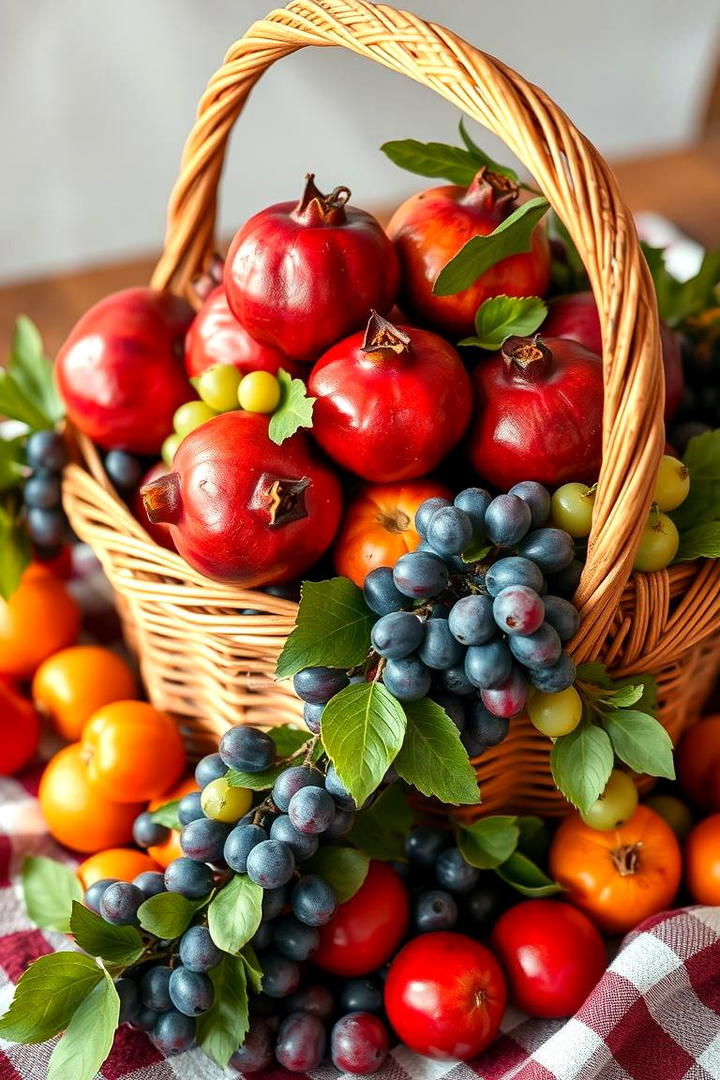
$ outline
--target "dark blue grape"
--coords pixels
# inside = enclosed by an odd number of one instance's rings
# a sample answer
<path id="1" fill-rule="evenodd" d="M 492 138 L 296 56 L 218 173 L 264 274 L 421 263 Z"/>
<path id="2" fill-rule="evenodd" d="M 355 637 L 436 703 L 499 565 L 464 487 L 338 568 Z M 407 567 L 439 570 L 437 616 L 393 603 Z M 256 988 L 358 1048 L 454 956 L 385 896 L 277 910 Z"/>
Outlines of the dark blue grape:
<path id="1" fill-rule="evenodd" d="M 485 528 L 488 539 L 494 544 L 506 548 L 515 546 L 527 533 L 531 524 L 531 512 L 527 503 L 516 495 L 502 494 L 494 498 L 486 510 L 485 519 Z"/>
<path id="2" fill-rule="evenodd" d="M 488 569 L 485 579 L 485 585 L 490 596 L 494 598 L 503 590 L 510 586 L 521 585 L 529 587 L 539 594 L 545 589 L 544 577 L 538 566 L 530 560 L 519 556 L 509 556 L 499 560 Z"/>
<path id="3" fill-rule="evenodd" d="M 430 520 L 436 511 L 442 507 L 449 505 L 449 501 L 441 497 L 433 497 L 426 500 L 421 504 L 416 512 L 414 522 L 416 531 L 424 541 L 427 537 L 427 528 Z"/>
<path id="4" fill-rule="evenodd" d="M 264 920 L 272 920 L 278 916 L 288 904 L 287 890 L 283 887 L 278 887 L 273 889 L 265 890 L 262 902 L 262 916 Z"/>
<path id="5" fill-rule="evenodd" d="M 145 467 L 141 459 L 126 451 L 120 450 L 111 450 L 106 454 L 104 463 L 106 473 L 114 485 L 121 491 L 130 491 L 136 488 L 143 474 Z"/>
<path id="6" fill-rule="evenodd" d="M 578 588 L 583 568 L 583 564 L 578 559 L 573 559 L 569 566 L 553 575 L 550 585 L 552 592 L 571 600 Z"/>
<path id="7" fill-rule="evenodd" d="M 521 585 L 515 585 L 504 588 L 493 600 L 493 615 L 496 623 L 502 631 L 511 636 L 521 635 L 525 636 L 535 633 L 542 625 L 544 614 L 544 604 L 537 592 L 529 587 Z"/>
<path id="8" fill-rule="evenodd" d="M 439 556 L 426 551 L 411 551 L 400 557 L 393 571 L 395 585 L 403 594 L 414 599 L 428 599 L 438 595 L 448 586 L 448 568 Z"/>
<path id="9" fill-rule="evenodd" d="M 427 616 L 430 619 L 440 618 L 443 619 L 448 619 L 451 609 L 446 604 L 440 603 L 435 603 L 430 610 Z"/>
<path id="10" fill-rule="evenodd" d="M 472 682 L 467 678 L 464 661 L 463 663 L 448 669 L 440 673 L 440 681 L 444 689 L 449 693 L 463 697 L 471 695 L 475 693 L 476 688 Z"/>
<path id="11" fill-rule="evenodd" d="M 270 838 L 286 843 L 290 848 L 298 862 L 313 856 L 317 850 L 319 842 L 317 836 L 299 832 L 292 823 L 288 815 L 284 814 L 275 819 L 272 823 L 270 831 Z"/>
<path id="12" fill-rule="evenodd" d="M 474 933 L 480 936 L 485 936 L 491 929 L 497 919 L 508 906 L 508 897 L 505 888 L 496 876 L 491 873 L 483 875 L 480 883 L 464 900 L 462 904 L 463 915 L 471 923 Z"/>
<path id="13" fill-rule="evenodd" d="M 204 815 L 201 804 L 201 792 L 194 791 L 187 794 L 180 799 L 177 808 L 177 815 L 179 820 L 182 825 L 187 825 L 194 821 L 201 819 Z"/>
<path id="14" fill-rule="evenodd" d="M 497 745 L 506 738 L 509 728 L 509 722 L 507 717 L 498 717 L 489 712 L 481 701 L 473 701 L 468 708 L 467 730 L 471 739 L 485 747 Z"/>
<path id="15" fill-rule="evenodd" d="M 301 788 L 311 786 L 320 786 L 324 783 L 322 773 L 313 767 L 305 765 L 287 767 L 277 778 L 272 789 L 272 799 L 276 807 L 286 814 L 291 799 Z"/>
<path id="16" fill-rule="evenodd" d="M 196 861 L 204 863 L 219 863 L 223 858 L 224 846 L 230 832 L 230 825 L 218 821 L 205 818 L 200 818 L 183 827 L 179 837 L 180 846 L 185 856 Z"/>
<path id="17" fill-rule="evenodd" d="M 378 1016 L 365 1012 L 353 1012 L 345 1015 L 336 1022 L 331 1031 L 331 1059 L 334 1066 L 343 1074 L 364 1075 L 375 1073 L 380 1069 L 387 1057 L 389 1046 L 389 1036 L 386 1026 Z"/>
<path id="18" fill-rule="evenodd" d="M 26 506 L 45 510 L 58 509 L 61 505 L 61 485 L 58 476 L 39 473 L 27 479 L 24 487 L 23 496 Z"/>
<path id="19" fill-rule="evenodd" d="M 517 667 L 513 667 L 510 676 L 500 686 L 481 690 L 481 699 L 486 708 L 495 716 L 511 718 L 521 712 L 525 706 L 529 690 L 527 680 Z"/>
<path id="20" fill-rule="evenodd" d="M 314 734 L 319 734 L 321 730 L 322 715 L 326 705 L 309 703 L 305 702 L 303 706 L 303 715 L 304 721 L 308 729 Z"/>
<path id="21" fill-rule="evenodd" d="M 517 496 L 527 503 L 531 511 L 531 527 L 537 528 L 545 523 L 550 513 L 551 503 L 551 496 L 547 489 L 536 481 L 523 481 L 510 488 L 508 493 Z"/>
<path id="22" fill-rule="evenodd" d="M 180 965 L 172 971 L 169 983 L 169 992 L 172 1005 L 181 1013 L 187 1016 L 196 1017 L 208 1011 L 212 1006 L 214 999 L 214 986 L 208 975 L 202 972 L 192 971 Z"/>
<path id="23" fill-rule="evenodd" d="M 242 1045 L 231 1058 L 229 1064 L 237 1071 L 241 1073 L 261 1071 L 270 1067 L 274 1061 L 273 1047 L 274 1041 L 274 1033 L 265 1019 L 257 1016 L 251 1016 L 249 1028 Z"/>
<path id="24" fill-rule="evenodd" d="M 347 980 L 343 985 L 340 994 L 340 1006 L 343 1013 L 361 1011 L 378 1014 L 383 1012 L 383 986 L 378 978 L 370 976 L 362 978 L 355 978 Z"/>
<path id="25" fill-rule="evenodd" d="M 276 949 L 284 955 L 295 961 L 302 962 L 308 959 L 316 950 L 320 941 L 320 935 L 316 928 L 301 922 L 293 915 L 281 917 L 273 923 L 273 941 Z"/>
<path id="26" fill-rule="evenodd" d="M 333 821 L 335 813 L 335 805 L 331 794 L 323 787 L 310 786 L 301 788 L 291 799 L 288 808 L 288 815 L 291 823 L 300 833 L 311 835 L 318 835 L 324 832 Z"/>
<path id="27" fill-rule="evenodd" d="M 198 763 L 195 770 L 194 777 L 200 788 L 203 788 L 213 781 L 225 776 L 228 771 L 228 767 L 218 753 L 213 753 L 202 758 Z"/>
<path id="28" fill-rule="evenodd" d="M 203 925 L 196 925 L 188 928 L 180 938 L 179 947 L 179 957 L 182 964 L 186 969 L 192 972 L 208 972 L 218 964 L 223 958 L 223 953 L 213 942 L 209 929 Z"/>
<path id="29" fill-rule="evenodd" d="M 133 839 L 137 846 L 144 848 L 161 844 L 168 839 L 170 831 L 167 827 L 157 823 L 153 819 L 152 814 L 148 812 L 142 812 L 135 820 L 133 824 Z"/>
<path id="30" fill-rule="evenodd" d="M 444 889 L 452 893 L 461 894 L 469 893 L 477 883 L 480 875 L 478 869 L 468 864 L 457 847 L 452 847 L 440 853 L 435 868 L 435 875 L 439 885 Z"/>
<path id="31" fill-rule="evenodd" d="M 265 889 L 275 889 L 285 884 L 291 879 L 295 866 L 295 860 L 292 852 L 288 845 L 277 840 L 267 840 L 253 847 L 247 857 L 246 872 L 251 880 Z"/>
<path id="32" fill-rule="evenodd" d="M 228 767 L 238 770 L 253 773 L 260 773 L 267 769 L 275 759 L 276 751 L 274 742 L 268 734 L 255 728 L 243 726 L 236 726 L 225 732 L 220 741 L 219 755 Z"/>
<path id="33" fill-rule="evenodd" d="M 273 922 L 262 921 L 252 938 L 250 939 L 250 943 L 253 949 L 257 952 L 267 949 L 272 943 L 272 932 Z"/>
<path id="34" fill-rule="evenodd" d="M 311 984 L 301 988 L 288 998 L 285 1004 L 289 1012 L 302 1011 L 318 1017 L 322 1020 L 328 1021 L 335 1011 L 335 998 L 327 986 L 319 984 Z"/>
<path id="35" fill-rule="evenodd" d="M 558 693 L 572 685 L 575 681 L 575 666 L 568 653 L 562 652 L 559 659 L 554 665 L 535 669 L 529 669 L 528 677 L 535 688 L 546 693 Z"/>
<path id="36" fill-rule="evenodd" d="M 141 1002 L 147 1008 L 159 1012 L 163 1012 L 171 1007 L 169 992 L 169 984 L 171 972 L 169 967 L 165 965 L 157 965 L 146 970 L 140 980 L 139 988 Z"/>
<path id="37" fill-rule="evenodd" d="M 268 839 L 267 832 L 261 826 L 248 823 L 240 823 L 231 830 L 226 839 L 223 850 L 223 857 L 228 866 L 237 873 L 242 873 L 246 871 L 248 855 L 257 845 Z"/>
<path id="38" fill-rule="evenodd" d="M 154 1010 L 146 1008 L 145 1006 L 139 1005 L 132 1022 L 132 1026 L 134 1029 L 146 1032 L 151 1032 L 158 1017 L 158 1012 Z"/>
<path id="39" fill-rule="evenodd" d="M 473 537 L 473 525 L 469 516 L 461 509 L 456 506 L 439 507 L 431 517 L 427 525 L 426 536 L 427 541 L 435 552 L 443 557 L 458 555 L 469 545 Z"/>
<path id="40" fill-rule="evenodd" d="M 106 887 L 101 896 L 99 904 L 100 914 L 105 921 L 117 925 L 138 925 L 137 910 L 146 898 L 142 891 L 132 883 L 122 881 L 118 881 Z"/>
<path id="41" fill-rule="evenodd" d="M 327 1039 L 325 1026 L 318 1017 L 302 1012 L 296 1012 L 288 1015 L 282 1020 L 278 1029 L 275 1045 L 275 1056 L 279 1064 L 292 1073 L 309 1073 L 317 1068 L 325 1054 Z"/>
<path id="42" fill-rule="evenodd" d="M 457 665 L 463 661 L 466 649 L 456 639 L 450 631 L 449 622 L 443 619 L 433 619 L 426 622 L 424 628 L 424 638 L 418 650 L 418 657 L 426 666 L 433 670 L 444 670 Z"/>
<path id="43" fill-rule="evenodd" d="M 450 631 L 457 641 L 466 646 L 484 644 L 493 638 L 497 631 L 492 611 L 492 602 L 486 594 L 476 594 L 462 597 L 455 603 L 450 612 L 448 622 Z"/>
<path id="44" fill-rule="evenodd" d="M 492 500 L 492 496 L 485 489 L 474 487 L 462 490 L 454 499 L 454 505 L 465 512 L 470 519 L 475 537 L 482 539 L 485 535 L 485 513 Z"/>
<path id="45" fill-rule="evenodd" d="M 579 629 L 580 621 L 579 613 L 571 602 L 563 598 L 555 596 L 546 596 L 544 600 L 545 612 L 545 621 L 554 628 L 562 643 L 570 640 Z"/>
<path id="46" fill-rule="evenodd" d="M 429 670 L 417 656 L 411 656 L 400 660 L 390 660 L 386 663 L 382 678 L 387 689 L 398 701 L 412 701 L 425 697 L 428 693 L 432 683 L 432 677 Z"/>
<path id="47" fill-rule="evenodd" d="M 296 694 L 305 702 L 313 704 L 325 704 L 350 683 L 345 670 L 323 667 L 309 667 L 300 671 L 294 676 L 293 683 Z"/>
<path id="48" fill-rule="evenodd" d="M 185 1015 L 174 1008 L 158 1016 L 152 1031 L 153 1040 L 160 1051 L 166 1056 L 171 1056 L 187 1051 L 193 1046 L 195 1039 L 195 1020 L 191 1016 Z"/>
<path id="49" fill-rule="evenodd" d="M 509 638 L 509 645 L 514 657 L 524 665 L 532 668 L 549 667 L 555 664 L 559 660 L 562 650 L 562 644 L 556 631 L 548 623 L 543 623 L 537 630 L 527 636 L 516 635 Z"/>
<path id="50" fill-rule="evenodd" d="M 473 736 L 469 729 L 465 729 L 461 735 L 461 741 L 467 753 L 468 758 L 472 760 L 481 756 L 487 748 L 487 744 Z"/>
<path id="51" fill-rule="evenodd" d="M 544 574 L 555 574 L 568 568 L 575 558 L 575 548 L 573 539 L 565 531 L 552 527 L 546 527 L 531 532 L 520 543 L 518 548 L 519 554 L 531 560 L 537 564 Z"/>
<path id="52" fill-rule="evenodd" d="M 441 930 L 451 930 L 456 925 L 458 917 L 458 907 L 453 897 L 449 892 L 435 889 L 419 893 L 413 900 L 412 923 L 414 930 L 418 933 L 423 933 Z"/>
<path id="53" fill-rule="evenodd" d="M 206 865 L 186 857 L 182 857 L 171 861 L 165 870 L 165 884 L 168 891 L 178 893 L 189 899 L 202 899 L 210 892 L 214 880 L 212 870 Z"/>
<path id="54" fill-rule="evenodd" d="M 396 611 L 383 616 L 374 624 L 371 634 L 371 643 L 376 652 L 385 658 L 398 659 L 408 656 L 415 651 L 423 640 L 424 632 L 424 625 L 420 619 L 412 613 L 407 611 Z"/>
<path id="55" fill-rule="evenodd" d="M 325 783 L 326 790 L 330 793 L 338 807 L 343 810 L 350 811 L 357 809 L 357 804 L 339 777 L 333 765 L 328 767 Z"/>
<path id="56" fill-rule="evenodd" d="M 378 615 L 383 615 L 393 611 L 400 610 L 410 605 L 410 599 L 397 589 L 394 582 L 392 569 L 388 567 L 377 567 L 366 576 L 363 589 L 365 600 L 369 608 Z"/>
<path id="57" fill-rule="evenodd" d="M 97 914 L 100 914 L 100 900 L 105 890 L 109 885 L 114 884 L 116 879 L 100 879 L 89 886 L 84 895 L 84 905 Z"/>
<path id="58" fill-rule="evenodd" d="M 453 722 L 460 732 L 463 730 L 466 722 L 466 711 L 465 704 L 458 696 L 442 691 L 433 691 L 431 697 L 437 704 L 441 706 Z"/>
<path id="59" fill-rule="evenodd" d="M 45 548 L 53 548 L 62 544 L 66 531 L 66 520 L 61 510 L 57 509 L 44 509 L 36 507 L 30 507 L 27 512 L 26 522 L 28 534 L 33 543 Z"/>
<path id="60" fill-rule="evenodd" d="M 351 811 L 336 809 L 335 816 L 333 821 L 324 834 L 325 839 L 335 839 L 348 833 L 352 828 L 355 821 L 355 814 Z"/>
<path id="61" fill-rule="evenodd" d="M 145 871 L 140 874 L 133 880 L 133 884 L 141 890 L 146 900 L 167 890 L 166 889 L 163 872 L 157 871 Z"/>
<path id="62" fill-rule="evenodd" d="M 465 673 L 469 680 L 476 688 L 487 689 L 498 686 L 508 678 L 512 669 L 512 657 L 507 645 L 504 641 L 496 640 L 483 645 L 472 646 L 467 649 L 465 660 Z"/>
<path id="63" fill-rule="evenodd" d="M 294 915 L 304 924 L 315 927 L 325 925 L 330 919 L 335 911 L 337 903 L 335 892 L 327 882 L 317 875 L 310 874 L 302 877 L 291 892 L 291 904 Z"/>
<path id="64" fill-rule="evenodd" d="M 120 1007 L 118 1021 L 119 1024 L 132 1022 L 137 1014 L 140 1007 L 138 985 L 132 978 L 122 977 L 115 981 L 114 985 L 120 1001 Z"/>
<path id="65" fill-rule="evenodd" d="M 270 950 L 262 955 L 261 960 L 263 975 L 263 992 L 269 997 L 274 999 L 287 997 L 297 990 L 300 980 L 300 970 L 298 964 L 294 961 L 274 950 Z"/>
<path id="66" fill-rule="evenodd" d="M 42 470 L 52 473 L 60 472 L 68 462 L 67 449 L 64 438 L 53 430 L 35 432 L 29 436 L 26 446 L 26 458 L 28 466 L 34 470 Z"/>
<path id="67" fill-rule="evenodd" d="M 434 866 L 441 852 L 447 848 L 451 841 L 452 836 L 449 832 L 429 826 L 416 826 L 409 831 L 405 839 L 404 848 L 405 854 L 411 862 L 425 868 L 429 868 Z"/>

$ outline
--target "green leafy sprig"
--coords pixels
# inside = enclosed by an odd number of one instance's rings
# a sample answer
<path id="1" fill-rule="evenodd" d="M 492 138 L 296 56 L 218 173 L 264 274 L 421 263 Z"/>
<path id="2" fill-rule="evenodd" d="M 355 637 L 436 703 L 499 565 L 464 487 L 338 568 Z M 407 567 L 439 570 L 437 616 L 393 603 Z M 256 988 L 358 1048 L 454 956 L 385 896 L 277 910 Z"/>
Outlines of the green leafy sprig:
<path id="1" fill-rule="evenodd" d="M 445 179 L 454 184 L 468 186 L 481 168 L 485 168 L 518 184 L 518 177 L 515 171 L 494 161 L 473 141 L 466 129 L 464 119 L 459 120 L 459 131 L 464 148 L 436 142 L 424 143 L 411 139 L 386 142 L 380 148 L 394 164 L 405 170 L 424 177 Z"/>

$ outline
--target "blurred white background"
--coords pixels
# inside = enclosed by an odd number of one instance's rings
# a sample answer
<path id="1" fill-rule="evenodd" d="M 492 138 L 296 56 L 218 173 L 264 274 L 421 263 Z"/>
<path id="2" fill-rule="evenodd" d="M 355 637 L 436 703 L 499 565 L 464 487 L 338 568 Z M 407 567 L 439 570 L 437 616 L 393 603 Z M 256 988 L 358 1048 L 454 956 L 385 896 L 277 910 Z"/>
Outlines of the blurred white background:
<path id="1" fill-rule="evenodd" d="M 0 282 L 151 251 L 161 243 L 166 201 L 200 92 L 230 43 L 273 4 L 267 0 L 0 0 Z M 604 152 L 616 157 L 690 140 L 713 64 L 720 18 L 717 0 L 543 0 L 406 0 L 417 13 L 446 24 L 545 88 Z M 457 114 L 431 92 L 338 50 L 303 52 L 281 63 L 264 78 L 236 129 L 222 193 L 222 223 L 225 233 L 262 205 L 298 196 L 304 172 L 315 170 L 321 188 L 347 182 L 358 205 L 387 204 L 413 188 L 414 179 L 396 170 L 376 148 L 388 138 L 454 141 Z M 478 140 L 492 153 L 499 152 L 490 137 L 477 130 Z"/>

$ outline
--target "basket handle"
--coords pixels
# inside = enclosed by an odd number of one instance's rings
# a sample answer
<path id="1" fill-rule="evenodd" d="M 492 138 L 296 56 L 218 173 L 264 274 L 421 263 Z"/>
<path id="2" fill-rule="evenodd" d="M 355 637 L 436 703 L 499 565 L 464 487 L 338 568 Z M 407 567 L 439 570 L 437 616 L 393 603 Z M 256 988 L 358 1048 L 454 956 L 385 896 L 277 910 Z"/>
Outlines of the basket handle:
<path id="1" fill-rule="evenodd" d="M 249 94 L 264 71 L 281 58 L 307 46 L 342 46 L 426 85 L 500 137 L 534 177 L 572 237 L 587 270 L 600 313 L 604 354 L 603 456 L 587 559 L 576 599 L 582 617 L 581 627 L 571 647 L 577 661 L 596 655 L 612 623 L 645 522 L 664 441 L 663 412 L 664 382 L 654 287 L 639 245 L 634 224 L 607 163 L 550 98 L 509 68 L 439 25 L 428 23 L 410 13 L 362 0 L 292 0 L 288 7 L 271 12 L 231 47 L 200 101 L 197 118 L 184 149 L 181 172 L 170 199 L 164 251 L 153 276 L 152 286 L 187 291 L 193 277 L 206 265 L 213 252 L 218 187 L 228 138 Z"/>

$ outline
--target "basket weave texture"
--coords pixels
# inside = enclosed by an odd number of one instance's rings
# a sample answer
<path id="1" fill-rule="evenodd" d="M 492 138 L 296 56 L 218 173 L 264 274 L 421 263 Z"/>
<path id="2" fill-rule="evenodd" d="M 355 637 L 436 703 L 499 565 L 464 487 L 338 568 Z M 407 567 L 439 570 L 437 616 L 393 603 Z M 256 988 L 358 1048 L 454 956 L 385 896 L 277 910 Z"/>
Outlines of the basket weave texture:
<path id="1" fill-rule="evenodd" d="M 228 138 L 254 84 L 275 61 L 307 46 L 342 46 L 429 87 L 501 138 L 530 172 L 567 228 L 585 264 L 601 317 L 604 353 L 603 459 L 585 568 L 575 601 L 581 612 L 581 627 L 570 647 L 576 661 L 602 658 L 616 675 L 651 673 L 658 681 L 659 717 L 675 739 L 700 710 L 720 663 L 720 563 L 700 561 L 651 574 L 631 574 L 634 554 L 645 522 L 664 442 L 663 409 L 664 385 L 654 288 L 630 217 L 606 162 L 556 105 L 537 87 L 446 29 L 396 9 L 355 0 L 295 0 L 254 25 L 231 49 L 208 85 L 184 151 L 181 172 L 170 200 L 165 248 L 151 283 L 191 297 L 190 282 L 208 265 L 214 251 L 218 187 Z M 177 716 L 191 751 L 199 753 L 233 723 L 276 724 L 298 719 L 302 712 L 289 684 L 274 681 L 275 660 L 293 624 L 296 606 L 289 601 L 212 582 L 192 570 L 178 555 L 156 545 L 115 494 L 90 443 L 78 435 L 79 460 L 66 469 L 63 501 L 74 530 L 95 549 L 115 590 L 128 641 L 137 652 L 151 701 Z M 510 736 L 476 762 L 485 813 L 501 810 L 563 813 L 566 805 L 552 783 L 548 762 L 549 742 L 523 718 L 512 722 Z"/>

